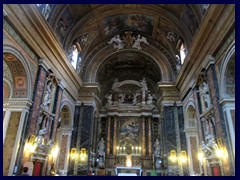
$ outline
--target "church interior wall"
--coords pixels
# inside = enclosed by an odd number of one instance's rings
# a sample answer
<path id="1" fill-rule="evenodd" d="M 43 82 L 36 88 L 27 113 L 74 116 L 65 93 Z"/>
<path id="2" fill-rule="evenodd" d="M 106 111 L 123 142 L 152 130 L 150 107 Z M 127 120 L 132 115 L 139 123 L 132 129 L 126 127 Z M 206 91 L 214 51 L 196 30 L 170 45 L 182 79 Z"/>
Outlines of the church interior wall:
<path id="1" fill-rule="evenodd" d="M 228 5 L 211 5 L 204 15 L 199 6 L 189 5 L 179 19 L 190 26 L 181 28 L 179 22 L 175 17 L 170 24 L 166 19 L 162 19 L 156 29 L 150 29 L 157 24 L 151 24 L 152 18 L 159 11 L 161 16 L 163 7 L 145 5 L 149 15 L 143 17 L 149 20 L 148 28 L 139 30 L 144 38 L 148 40 L 135 50 L 130 46 L 125 49 L 117 49 L 110 42 L 114 29 L 108 32 L 106 23 L 114 18 L 116 12 L 124 12 L 127 5 L 118 5 L 120 9 L 112 12 L 112 16 L 106 16 L 105 12 L 101 13 L 102 22 L 95 23 L 89 16 L 98 10 L 107 9 L 116 5 L 105 6 L 101 8 L 93 5 L 86 6 L 86 16 L 77 23 L 73 21 L 71 5 L 64 7 L 60 5 L 51 5 L 54 11 L 44 17 L 34 4 L 30 5 L 9 5 L 5 4 L 3 21 L 3 64 L 4 68 L 3 89 L 3 176 L 11 176 L 20 173 L 23 166 L 29 166 L 29 175 L 40 176 L 60 174 L 64 176 L 82 176 L 93 172 L 97 175 L 115 175 L 115 166 L 128 166 L 139 167 L 143 170 L 142 175 L 147 176 L 154 174 L 163 176 L 188 175 L 194 176 L 199 175 L 222 176 L 235 175 L 235 47 L 234 6 Z M 175 55 L 171 56 L 167 48 L 177 42 L 174 32 L 166 42 L 156 40 L 158 35 L 162 38 L 169 32 L 159 32 L 165 21 L 174 28 L 180 28 L 178 32 L 186 46 L 186 59 L 179 69 L 177 69 Z M 72 42 L 78 37 L 87 42 L 81 43 L 82 64 L 74 70 L 68 58 L 68 51 Z M 187 164 L 171 161 L 169 157 L 174 150 L 179 156 L 183 150 L 188 156 Z M 146 72 L 134 69 L 140 59 L 155 68 L 145 68 Z M 65 25 L 65 35 L 58 23 L 66 17 L 72 18 L 67 20 L 69 24 Z M 132 44 L 138 31 L 128 24 L 130 21 L 121 20 L 123 24 L 133 29 Z M 223 149 L 225 159 L 217 157 L 214 152 L 218 149 Z M 129 7 L 135 7 L 133 17 L 142 11 L 137 8 L 144 5 L 129 5 Z M 124 59 L 119 58 L 121 53 L 125 54 L 130 63 L 123 63 Z M 86 155 L 84 160 L 74 158 L 73 154 Z M 204 154 L 205 160 L 199 160 L 197 156 L 200 151 Z M 194 11 L 197 18 L 195 23 L 189 17 Z M 66 32 L 72 33 L 77 31 L 81 32 L 71 37 Z M 126 74 L 121 74 L 121 68 L 127 68 Z M 128 33 L 123 30 L 121 36 L 126 38 Z M 180 13 L 176 6 L 172 6 L 174 12 Z M 130 18 L 129 14 L 118 17 Z M 96 30 L 97 27 L 103 28 L 101 32 Z M 53 150 L 57 151 L 58 156 L 54 156 Z M 165 16 L 171 19 L 172 13 Z M 134 54 L 138 59 L 132 60 Z M 29 148 L 29 144 L 33 147 L 33 151 Z M 18 17 L 18 12 L 22 18 Z M 116 25 L 115 29 L 120 28 Z"/>

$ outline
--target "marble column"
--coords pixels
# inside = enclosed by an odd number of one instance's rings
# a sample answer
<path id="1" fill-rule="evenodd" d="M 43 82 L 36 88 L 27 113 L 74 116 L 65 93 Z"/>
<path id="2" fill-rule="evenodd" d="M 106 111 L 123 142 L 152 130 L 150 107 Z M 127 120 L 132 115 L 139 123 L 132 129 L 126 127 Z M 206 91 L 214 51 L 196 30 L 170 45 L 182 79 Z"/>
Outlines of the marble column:
<path id="1" fill-rule="evenodd" d="M 180 135 L 179 126 L 178 111 L 176 104 L 174 107 L 174 116 L 175 126 L 176 138 L 177 154 L 179 155 L 181 151 L 181 144 Z M 179 160 L 178 165 L 180 168 L 179 175 L 182 176 L 183 176 L 183 171 L 181 162 Z"/>
<path id="2" fill-rule="evenodd" d="M 81 137 L 81 128 L 77 128 L 77 132 L 76 145 L 77 152 L 81 151 L 80 150 L 81 142 L 80 143 Z M 79 164 L 79 158 L 76 158 L 75 162 L 74 160 L 74 168 L 73 175 L 76 176 L 78 172 Z M 78 127 L 82 127 L 83 111 L 83 106 L 80 106 L 79 119 L 78 123 Z"/>
<path id="3" fill-rule="evenodd" d="M 118 117 L 116 115 L 114 118 L 114 131 L 113 144 L 113 155 L 116 155 L 116 148 L 117 144 L 116 146 L 117 140 L 117 121 Z"/>
<path id="4" fill-rule="evenodd" d="M 151 117 L 148 117 L 148 136 L 149 150 L 149 156 L 153 155 L 152 154 L 152 138 L 151 123 Z"/>
<path id="5" fill-rule="evenodd" d="M 145 134 L 145 117 L 142 117 L 142 155 L 145 156 L 146 156 L 146 146 L 145 143 L 146 145 Z"/>
<path id="6" fill-rule="evenodd" d="M 57 88 L 55 96 L 54 105 L 53 114 L 54 112 L 55 116 L 54 119 L 52 116 L 51 120 L 52 119 L 49 123 L 50 123 L 51 132 L 50 137 L 53 141 L 55 139 L 56 133 L 58 122 L 60 115 L 60 109 L 64 88 L 61 83 L 60 83 Z M 53 120 L 53 124 L 52 122 Z M 51 127 L 52 126 L 54 127 Z"/>
<path id="7" fill-rule="evenodd" d="M 111 117 L 109 116 L 107 120 L 107 153 L 109 156 L 110 152 L 110 130 L 111 126 L 110 128 L 111 122 Z"/>

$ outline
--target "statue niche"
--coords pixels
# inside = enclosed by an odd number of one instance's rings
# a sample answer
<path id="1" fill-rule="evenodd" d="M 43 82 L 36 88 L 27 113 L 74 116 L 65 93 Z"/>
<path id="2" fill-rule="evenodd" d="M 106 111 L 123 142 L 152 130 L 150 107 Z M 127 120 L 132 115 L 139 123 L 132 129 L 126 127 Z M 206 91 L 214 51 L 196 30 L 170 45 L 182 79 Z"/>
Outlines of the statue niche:
<path id="1" fill-rule="evenodd" d="M 50 74 L 47 75 L 46 79 L 44 92 L 42 100 L 41 106 L 40 106 L 43 111 L 51 112 L 52 108 L 52 102 L 54 101 L 55 97 L 54 98 L 55 94 L 57 85 L 59 84 L 57 79 L 54 75 L 50 73 Z"/>
<path id="2" fill-rule="evenodd" d="M 206 110 L 210 108 L 211 104 L 211 100 L 210 96 L 209 87 L 206 81 L 203 81 L 199 86 L 200 95 L 201 99 L 201 102 L 203 110 Z"/>

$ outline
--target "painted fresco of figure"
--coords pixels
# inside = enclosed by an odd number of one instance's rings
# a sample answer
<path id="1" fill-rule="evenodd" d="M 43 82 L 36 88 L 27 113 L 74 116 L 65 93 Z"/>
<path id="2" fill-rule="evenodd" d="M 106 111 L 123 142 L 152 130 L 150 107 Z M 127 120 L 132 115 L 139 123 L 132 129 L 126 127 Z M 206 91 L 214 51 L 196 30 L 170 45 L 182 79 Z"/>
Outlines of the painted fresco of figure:
<path id="1" fill-rule="evenodd" d="M 137 123 L 133 121 L 128 121 L 122 126 L 121 131 L 121 143 L 120 141 L 121 146 L 124 145 L 126 145 L 127 142 L 131 142 L 131 144 L 135 144 L 135 145 L 139 143 L 138 140 L 139 131 L 139 127 L 138 123 Z"/>

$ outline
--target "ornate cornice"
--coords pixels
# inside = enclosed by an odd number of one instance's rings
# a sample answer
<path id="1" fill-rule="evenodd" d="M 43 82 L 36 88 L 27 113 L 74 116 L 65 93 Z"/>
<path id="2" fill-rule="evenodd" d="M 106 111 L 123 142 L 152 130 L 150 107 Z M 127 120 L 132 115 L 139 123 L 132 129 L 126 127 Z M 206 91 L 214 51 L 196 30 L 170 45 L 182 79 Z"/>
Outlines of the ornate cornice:
<path id="1" fill-rule="evenodd" d="M 32 101 L 24 99 L 18 98 L 20 99 L 16 99 L 6 100 L 3 104 L 3 108 L 11 108 L 9 109 L 14 108 L 14 109 L 17 108 L 21 108 L 19 109 L 24 108 L 30 108 L 32 105 Z"/>

